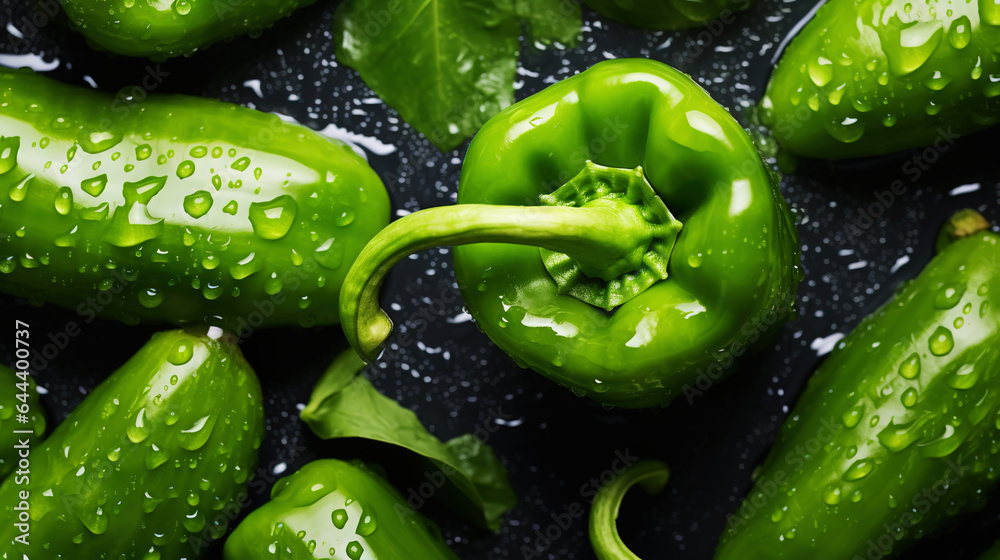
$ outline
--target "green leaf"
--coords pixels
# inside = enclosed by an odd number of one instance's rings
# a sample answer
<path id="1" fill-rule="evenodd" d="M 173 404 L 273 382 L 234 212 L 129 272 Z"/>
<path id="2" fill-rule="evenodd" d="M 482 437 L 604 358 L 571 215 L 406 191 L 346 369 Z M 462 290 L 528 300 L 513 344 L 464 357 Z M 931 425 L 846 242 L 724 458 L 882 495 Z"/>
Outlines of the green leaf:
<path id="1" fill-rule="evenodd" d="M 555 42 L 571 45 L 576 43 L 580 35 L 582 15 L 580 4 L 577 0 L 496 0 L 513 3 L 513 12 L 522 19 L 531 38 L 544 44 Z"/>
<path id="2" fill-rule="evenodd" d="M 491 117 L 513 103 L 515 72 L 519 49 L 520 20 L 524 21 L 533 37 L 542 42 L 573 42 L 580 29 L 580 9 L 572 0 L 347 0 L 337 9 L 334 25 L 338 59 L 357 70 L 368 85 L 409 123 L 444 151 L 452 150 L 474 133 Z"/>
<path id="3" fill-rule="evenodd" d="M 431 461 L 450 482 L 438 489 L 437 497 L 463 515 L 491 530 L 498 531 L 501 516 L 516 505 L 517 498 L 507 479 L 507 471 L 490 447 L 470 434 L 457 437 L 445 443 L 430 434 L 414 413 L 378 392 L 360 372 L 364 364 L 351 349 L 341 354 L 322 376 L 301 416 L 314 433 L 323 439 L 362 438 L 402 447 Z"/>

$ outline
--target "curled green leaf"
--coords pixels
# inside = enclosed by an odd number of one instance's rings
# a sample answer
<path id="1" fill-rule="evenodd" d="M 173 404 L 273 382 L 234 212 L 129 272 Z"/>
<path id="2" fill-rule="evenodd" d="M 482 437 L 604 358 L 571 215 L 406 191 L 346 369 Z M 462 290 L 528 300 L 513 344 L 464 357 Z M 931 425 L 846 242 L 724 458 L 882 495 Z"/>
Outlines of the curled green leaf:
<path id="1" fill-rule="evenodd" d="M 324 439 L 361 438 L 404 448 L 428 460 L 441 475 L 442 484 L 436 484 L 435 497 L 462 515 L 482 526 L 495 531 L 499 529 L 501 516 L 516 505 L 517 498 L 507 478 L 507 471 L 491 448 L 470 433 L 444 442 L 430 434 L 415 414 L 379 392 L 361 372 L 365 363 L 350 349 L 339 356 L 324 374 L 315 388 L 308 404 L 300 416 L 316 435 Z"/>

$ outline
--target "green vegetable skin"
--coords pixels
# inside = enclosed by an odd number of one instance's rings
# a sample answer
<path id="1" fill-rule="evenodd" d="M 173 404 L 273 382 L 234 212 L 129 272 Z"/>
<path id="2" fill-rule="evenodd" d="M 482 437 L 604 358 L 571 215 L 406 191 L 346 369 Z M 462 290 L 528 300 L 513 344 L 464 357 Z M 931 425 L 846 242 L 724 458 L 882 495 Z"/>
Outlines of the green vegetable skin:
<path id="1" fill-rule="evenodd" d="M 999 542 L 993 546 L 979 557 L 979 560 L 1000 560 L 1000 542 Z"/>
<path id="2" fill-rule="evenodd" d="M 170 0 L 163 2 L 148 0 L 60 0 L 60 4 L 75 28 L 84 35 L 91 46 L 118 54 L 162 60 L 179 55 L 187 55 L 213 43 L 239 35 L 258 31 L 289 15 L 299 8 L 313 4 L 316 0 Z"/>
<path id="3" fill-rule="evenodd" d="M 20 449 L 17 447 L 21 440 L 29 439 L 29 445 L 34 444 L 45 431 L 46 421 L 34 381 L 29 375 L 27 383 L 18 377 L 13 370 L 0 365 L 0 481 L 15 469 L 19 458 Z M 17 421 L 18 407 L 25 404 L 28 406 L 28 421 L 24 423 Z M 16 434 L 13 430 L 29 430 L 31 434 Z M 27 400 L 23 401 L 18 397 L 23 394 L 28 394 Z"/>
<path id="4" fill-rule="evenodd" d="M 951 144 L 955 137 L 993 126 L 1000 117 L 1000 64 L 995 53 L 1000 46 L 1000 5 L 990 0 L 890 0 L 832 0 L 822 7 L 792 42 L 777 66 L 761 104 L 761 120 L 771 128 L 782 147 L 793 153 L 816 158 L 846 158 L 882 154 L 913 147 Z"/>
<path id="5" fill-rule="evenodd" d="M 259 382 L 229 334 L 216 339 L 190 331 L 157 333 L 138 353 L 96 388 L 45 441 L 32 449 L 30 481 L 21 481 L 16 474 L 8 477 L 0 488 L 4 519 L 15 520 L 21 492 L 29 492 L 30 532 L 29 545 L 13 541 L 20 533 L 11 522 L 0 527 L 0 542 L 5 543 L 0 559 L 21 560 L 22 556 L 50 560 L 79 560 L 131 558 L 192 559 L 199 557 L 210 541 L 221 537 L 244 501 L 248 478 L 255 466 L 263 432 L 263 409 Z"/>
<path id="6" fill-rule="evenodd" d="M 362 465 L 327 459 L 313 462 L 275 484 L 270 501 L 249 515 L 225 542 L 224 560 L 364 560 L 371 559 L 458 560 L 440 538 L 432 532 L 429 523 L 408 508 L 403 497 L 383 479 Z"/>
<path id="7" fill-rule="evenodd" d="M 342 324 L 353 347 L 371 361 L 391 330 L 391 322 L 378 306 L 378 285 L 391 266 L 410 252 L 434 246 L 479 243 L 455 249 L 456 275 L 466 303 L 481 329 L 516 360 L 573 389 L 606 403 L 634 408 L 663 404 L 682 392 L 708 384 L 787 315 L 801 274 L 796 230 L 782 196 L 751 141 L 732 117 L 683 73 L 649 60 L 606 61 L 516 104 L 487 123 L 472 142 L 463 167 L 457 206 L 424 210 L 398 220 L 373 239 L 350 271 L 341 299 Z"/>
<path id="8" fill-rule="evenodd" d="M 1000 279 L 996 265 L 1000 256 L 1000 235 L 980 231 L 947 247 L 891 302 L 856 328 L 819 368 L 791 414 L 743 506 L 731 517 L 716 556 L 718 560 L 757 558 L 844 558 L 894 557 L 914 541 L 943 525 L 952 515 L 980 507 L 996 482 L 1000 467 L 997 443 L 1000 432 Z"/>
<path id="9" fill-rule="evenodd" d="M 721 17 L 747 8 L 752 0 L 586 0 L 587 5 L 604 16 L 642 28 L 669 30 L 696 27 Z"/>
<path id="10" fill-rule="evenodd" d="M 89 317 L 104 316 L 127 322 L 212 323 L 241 334 L 246 328 L 290 324 L 337 323 L 335 308 L 344 275 L 366 241 L 388 223 L 388 195 L 373 170 L 347 146 L 271 115 L 211 100 L 179 96 L 154 96 L 137 104 L 54 82 L 31 72 L 0 70 L 0 291 L 65 306 Z"/>

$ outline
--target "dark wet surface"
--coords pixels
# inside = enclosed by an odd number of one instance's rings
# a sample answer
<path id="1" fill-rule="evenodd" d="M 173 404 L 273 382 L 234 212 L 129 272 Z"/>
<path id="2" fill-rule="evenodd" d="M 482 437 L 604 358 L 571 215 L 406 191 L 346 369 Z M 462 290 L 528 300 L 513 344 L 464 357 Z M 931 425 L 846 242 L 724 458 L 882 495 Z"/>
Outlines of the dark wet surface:
<path id="1" fill-rule="evenodd" d="M 614 466 L 618 453 L 663 458 L 673 469 L 668 489 L 656 499 L 633 493 L 624 502 L 620 526 L 623 537 L 642 558 L 709 558 L 726 521 L 749 487 L 752 475 L 826 346 L 889 298 L 898 283 L 916 275 L 930 258 L 937 228 L 956 209 L 973 206 L 996 223 L 1000 175 L 994 149 L 1000 134 L 989 132 L 959 140 L 930 162 L 915 151 L 869 161 L 844 163 L 804 162 L 781 184 L 784 195 L 799 214 L 806 278 L 799 289 L 799 318 L 785 326 L 774 345 L 745 361 L 735 375 L 689 403 L 681 399 L 662 411 L 609 411 L 515 365 L 468 321 L 456 292 L 449 249 L 428 251 L 400 264 L 384 287 L 383 303 L 414 342 L 368 370 L 378 388 L 415 411 L 442 439 L 488 427 L 488 441 L 505 461 L 522 503 L 507 516 L 499 534 L 490 534 L 431 504 L 422 510 L 437 521 L 460 558 L 593 558 L 586 536 L 586 517 L 579 517 L 536 557 L 525 553 L 547 543 L 537 539 L 575 504 L 587 509 L 594 479 Z M 141 82 L 151 69 L 166 74 L 154 90 L 210 96 L 286 115 L 319 130 L 332 124 L 365 138 L 356 138 L 391 191 L 394 213 L 450 203 L 454 199 L 464 147 L 444 155 L 387 108 L 353 71 L 336 63 L 329 26 L 337 1 L 306 8 L 255 39 L 244 38 L 213 47 L 190 58 L 155 64 L 94 53 L 58 19 L 32 30 L 30 2 L 3 1 L 0 52 L 42 56 L 0 59 L 0 63 L 56 66 L 49 74 L 62 81 L 114 91 Z M 760 96 L 779 42 L 812 7 L 811 2 L 759 1 L 728 25 L 673 33 L 648 33 L 587 16 L 584 41 L 574 49 L 535 51 L 526 46 L 519 75 L 519 99 L 608 57 L 648 57 L 667 62 L 690 74 L 745 124 L 748 105 Z M 264 383 L 269 431 L 262 449 L 260 474 L 270 480 L 321 456 L 352 457 L 356 446 L 323 442 L 309 434 L 297 416 L 319 374 L 343 345 L 339 327 L 256 332 L 243 349 Z M 71 320 L 82 328 L 37 376 L 50 417 L 60 421 L 102 380 L 141 346 L 155 330 L 98 320 L 88 324 L 72 311 L 34 306 L 2 295 L 0 317 L 28 321 L 36 341 L 62 331 Z M 973 558 L 999 535 L 997 500 L 985 511 L 962 518 L 951 531 L 919 545 L 903 558 Z M 13 331 L 0 331 L 0 361 L 12 358 Z M 906 192 L 889 200 L 891 182 L 903 180 Z M 403 490 L 420 479 L 393 477 Z M 252 495 L 255 506 L 267 497 Z M 222 557 L 218 546 L 208 558 Z"/>

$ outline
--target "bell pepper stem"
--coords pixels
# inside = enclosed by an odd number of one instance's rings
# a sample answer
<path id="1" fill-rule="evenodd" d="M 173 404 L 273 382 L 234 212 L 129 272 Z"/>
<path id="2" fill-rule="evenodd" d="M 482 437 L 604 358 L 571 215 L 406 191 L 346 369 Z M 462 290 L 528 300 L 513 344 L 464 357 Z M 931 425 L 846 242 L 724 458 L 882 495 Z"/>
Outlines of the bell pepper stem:
<path id="1" fill-rule="evenodd" d="M 647 221 L 637 206 L 610 200 L 582 207 L 560 206 L 508 206 L 477 204 L 465 204 L 421 210 L 393 222 L 370 241 L 354 263 L 344 282 L 340 298 L 340 311 L 342 326 L 350 343 L 365 361 L 370 362 L 377 358 L 392 329 L 392 322 L 379 305 L 378 297 L 381 284 L 391 268 L 409 254 L 434 247 L 482 243 L 503 243 L 529 245 L 564 253 L 590 269 L 607 270 L 612 277 L 620 273 L 622 265 L 641 257 L 643 251 L 663 228 L 679 228 L 674 224 L 657 224 Z"/>
<path id="2" fill-rule="evenodd" d="M 633 465 L 617 478 L 599 490 L 592 505 L 589 521 L 589 535 L 593 549 L 600 560 L 642 560 L 622 542 L 617 529 L 617 520 L 621 503 L 628 490 L 638 483 L 649 495 L 655 495 L 661 491 L 669 479 L 669 469 L 663 461 L 643 459 Z"/>

